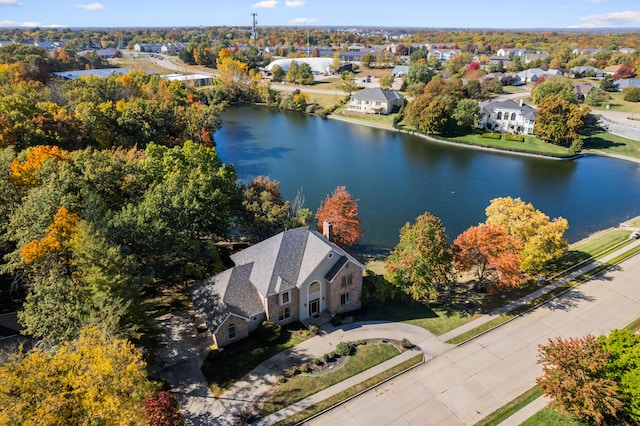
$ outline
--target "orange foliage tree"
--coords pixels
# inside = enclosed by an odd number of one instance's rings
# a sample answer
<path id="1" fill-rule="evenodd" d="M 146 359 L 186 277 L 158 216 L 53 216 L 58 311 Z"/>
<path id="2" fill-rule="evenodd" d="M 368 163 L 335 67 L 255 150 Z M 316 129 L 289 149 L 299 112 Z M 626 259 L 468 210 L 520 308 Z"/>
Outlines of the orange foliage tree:
<path id="1" fill-rule="evenodd" d="M 20 255 L 26 263 L 30 264 L 53 253 L 59 254 L 65 251 L 69 241 L 76 230 L 78 221 L 81 219 L 77 214 L 69 212 L 63 205 L 55 214 L 52 222 L 47 228 L 45 237 L 34 240 L 26 244 L 20 251 Z"/>
<path id="2" fill-rule="evenodd" d="M 496 293 L 507 287 L 518 286 L 522 281 L 522 273 L 520 267 L 520 259 L 521 241 L 509 235 L 499 224 L 482 224 L 471 227 L 457 237 L 453 244 L 454 252 L 454 261 L 457 269 L 461 271 L 468 271 L 473 270 L 478 280 L 475 288 L 481 288 L 485 285 L 484 281 L 488 280 L 488 292 Z"/>
<path id="3" fill-rule="evenodd" d="M 347 191 L 345 186 L 338 186 L 330 196 L 328 195 L 320 205 L 316 213 L 318 231 L 322 231 L 323 223 L 328 221 L 332 227 L 332 241 L 344 248 L 355 244 L 363 234 L 361 226 L 361 222 L 358 216 L 358 207 L 357 203 Z"/>
<path id="4" fill-rule="evenodd" d="M 11 165 L 11 178 L 16 184 L 27 185 L 37 185 L 39 181 L 36 176 L 37 171 L 41 169 L 45 162 L 51 159 L 56 160 L 61 160 L 67 157 L 68 152 L 56 146 L 40 145 L 27 150 L 26 157 L 24 161 L 15 158 Z"/>

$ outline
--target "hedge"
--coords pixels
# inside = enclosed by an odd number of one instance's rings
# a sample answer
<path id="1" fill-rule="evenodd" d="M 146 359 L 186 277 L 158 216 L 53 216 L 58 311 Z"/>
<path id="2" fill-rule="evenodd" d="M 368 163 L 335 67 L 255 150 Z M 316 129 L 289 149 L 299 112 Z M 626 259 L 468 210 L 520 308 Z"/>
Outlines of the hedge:
<path id="1" fill-rule="evenodd" d="M 524 137 L 519 135 L 505 134 L 505 140 L 509 141 L 524 142 Z"/>
<path id="2" fill-rule="evenodd" d="M 496 140 L 500 140 L 501 138 L 501 133 L 497 133 L 487 132 L 488 133 L 483 133 L 482 136 L 484 138 L 492 139 Z"/>

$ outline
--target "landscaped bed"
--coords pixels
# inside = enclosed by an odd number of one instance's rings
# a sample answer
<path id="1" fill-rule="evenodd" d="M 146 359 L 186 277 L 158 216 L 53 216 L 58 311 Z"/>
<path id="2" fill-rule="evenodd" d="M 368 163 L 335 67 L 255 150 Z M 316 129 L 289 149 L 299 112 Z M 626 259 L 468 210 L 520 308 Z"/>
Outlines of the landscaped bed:
<path id="1" fill-rule="evenodd" d="M 315 363 L 299 367 L 299 371 L 304 371 L 295 375 L 295 371 L 289 372 L 291 377 L 283 379 L 280 384 L 275 387 L 264 402 L 259 412 L 259 417 L 264 417 L 349 378 L 398 355 L 404 350 L 400 344 L 394 344 L 388 341 L 372 340 L 360 342 L 353 347 L 352 354 L 348 356 L 331 355 Z"/>

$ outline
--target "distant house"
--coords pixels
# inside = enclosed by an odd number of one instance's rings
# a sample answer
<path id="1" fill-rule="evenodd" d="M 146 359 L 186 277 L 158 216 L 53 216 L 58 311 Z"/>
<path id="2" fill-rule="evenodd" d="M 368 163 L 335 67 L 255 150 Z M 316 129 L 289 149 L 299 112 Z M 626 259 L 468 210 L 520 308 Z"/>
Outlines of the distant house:
<path id="1" fill-rule="evenodd" d="M 103 69 L 81 70 L 66 71 L 60 72 L 54 72 L 53 74 L 62 79 L 69 80 L 77 79 L 77 78 L 85 76 L 85 77 L 90 76 L 105 78 L 109 77 L 112 74 L 121 74 L 126 75 L 133 71 L 133 70 L 126 68 L 105 68 Z"/>
<path id="2" fill-rule="evenodd" d="M 613 66 L 608 66 L 603 69 L 604 74 L 610 75 L 614 75 L 623 65 L 611 65 Z"/>
<path id="3" fill-rule="evenodd" d="M 0 40 L 0 47 L 4 47 L 16 43 L 12 40 Z"/>
<path id="4" fill-rule="evenodd" d="M 477 127 L 503 133 L 529 134 L 533 132 L 536 114 L 534 108 L 522 102 L 518 103 L 512 100 L 498 101 L 491 100 L 480 103 L 480 112 Z"/>
<path id="5" fill-rule="evenodd" d="M 572 51 L 573 56 L 574 55 L 587 55 L 591 57 L 599 53 L 602 53 L 607 52 L 603 49 L 593 48 L 577 48 Z"/>
<path id="6" fill-rule="evenodd" d="M 575 78 L 591 77 L 602 78 L 604 75 L 604 71 L 599 69 L 592 66 L 577 66 L 570 69 L 570 73 L 571 72 Z"/>
<path id="7" fill-rule="evenodd" d="M 622 48 L 618 49 L 618 52 L 625 54 L 631 54 L 635 53 L 636 50 L 633 48 Z"/>
<path id="8" fill-rule="evenodd" d="M 547 52 L 537 52 L 533 53 L 529 53 L 525 54 L 524 59 L 525 64 L 527 64 L 533 61 L 546 59 L 549 55 Z"/>
<path id="9" fill-rule="evenodd" d="M 631 87 L 636 87 L 640 88 L 640 78 L 629 78 L 627 79 L 621 79 L 614 82 L 614 84 L 617 90 L 621 91 L 626 88 Z"/>
<path id="10" fill-rule="evenodd" d="M 409 65 L 396 65 L 393 69 L 391 75 L 394 77 L 401 77 L 408 74 L 410 67 Z"/>
<path id="11" fill-rule="evenodd" d="M 329 240 L 330 225 L 325 223 L 324 229 L 327 236 L 303 227 L 285 231 L 232 255 L 234 267 L 193 285 L 189 290 L 195 305 L 203 315 L 218 347 L 222 347 L 246 337 L 266 320 L 283 325 L 301 320 L 311 320 L 323 313 L 339 314 L 360 308 L 364 266 L 354 258 Z"/>
<path id="12" fill-rule="evenodd" d="M 440 62 L 446 62 L 450 60 L 457 55 L 461 53 L 461 49 L 447 49 L 438 48 L 429 50 L 428 57 L 434 57 L 434 56 L 438 58 Z"/>
<path id="13" fill-rule="evenodd" d="M 532 82 L 535 83 L 540 77 L 545 76 L 562 76 L 562 71 L 555 69 L 543 70 L 539 68 L 529 68 L 531 69 L 524 70 L 516 74 L 524 84 Z"/>
<path id="14" fill-rule="evenodd" d="M 502 57 L 510 57 L 514 56 L 523 57 L 528 53 L 527 49 L 510 48 L 504 49 L 506 48 L 502 48 L 498 50 L 497 49 L 496 55 Z"/>
<path id="15" fill-rule="evenodd" d="M 593 89 L 593 85 L 591 83 L 587 82 L 575 82 L 577 83 L 573 83 L 573 89 L 577 99 L 580 101 L 584 100 L 588 93 Z"/>
<path id="16" fill-rule="evenodd" d="M 353 95 L 347 105 L 347 110 L 351 112 L 370 114 L 389 114 L 400 108 L 402 104 L 403 95 L 394 90 L 385 90 L 379 87 L 364 89 Z"/>

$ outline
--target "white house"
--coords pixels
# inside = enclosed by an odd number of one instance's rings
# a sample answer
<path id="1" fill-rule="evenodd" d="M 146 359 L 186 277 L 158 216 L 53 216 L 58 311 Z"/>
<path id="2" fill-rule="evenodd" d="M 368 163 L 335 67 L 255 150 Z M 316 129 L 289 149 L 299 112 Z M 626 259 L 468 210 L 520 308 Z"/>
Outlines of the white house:
<path id="1" fill-rule="evenodd" d="M 534 108 L 522 102 L 518 103 L 512 100 L 498 101 L 491 100 L 480 103 L 480 112 L 477 127 L 503 133 L 526 134 L 532 133 L 534 128 L 536 113 Z"/>
<path id="2" fill-rule="evenodd" d="M 502 48 L 498 50 L 497 51 L 496 55 L 498 56 L 505 57 L 509 57 L 514 56 L 523 57 L 528 53 L 528 49 L 506 48 Z"/>
<path id="3" fill-rule="evenodd" d="M 440 62 L 446 62 L 448 61 L 457 55 L 461 53 L 461 49 L 430 49 L 428 56 L 430 57 L 434 56 L 438 58 Z"/>
<path id="4" fill-rule="evenodd" d="M 357 113 L 374 114 L 390 114 L 396 109 L 400 108 L 402 104 L 403 95 L 394 90 L 385 90 L 379 87 L 362 89 L 352 96 L 347 106 L 348 111 Z"/>

